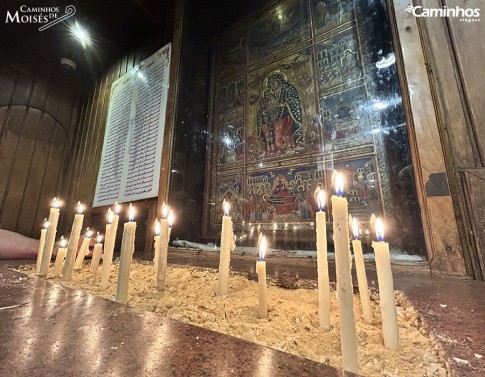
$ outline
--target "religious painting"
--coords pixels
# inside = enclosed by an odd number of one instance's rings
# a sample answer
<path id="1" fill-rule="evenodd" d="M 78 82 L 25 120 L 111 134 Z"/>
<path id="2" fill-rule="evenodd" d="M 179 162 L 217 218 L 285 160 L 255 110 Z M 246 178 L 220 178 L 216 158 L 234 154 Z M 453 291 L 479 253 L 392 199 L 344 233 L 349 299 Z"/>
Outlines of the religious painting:
<path id="1" fill-rule="evenodd" d="M 372 144 L 373 140 L 372 133 L 372 126 L 371 121 L 366 111 L 366 107 L 367 97 L 364 85 L 336 94 L 321 98 L 319 102 L 320 106 L 320 113 L 324 129 L 324 148 L 325 152 L 329 152 Z"/>
<path id="2" fill-rule="evenodd" d="M 228 118 L 241 117 L 243 114 L 244 88 L 244 81 L 242 77 L 237 77 L 235 78 L 227 79 L 221 82 L 218 91 L 218 99 L 217 103 L 218 107 L 218 118 L 223 121 Z"/>
<path id="3" fill-rule="evenodd" d="M 322 171 L 317 169 L 317 165 L 280 170 L 266 171 L 251 174 L 247 176 L 246 185 L 246 199 L 245 220 L 257 222 L 289 222 L 314 221 L 314 213 L 317 209 L 317 205 L 313 195 L 317 186 L 323 182 L 322 175 Z"/>
<path id="4" fill-rule="evenodd" d="M 375 158 L 372 156 L 365 157 L 338 161 L 334 161 L 334 169 L 343 174 L 346 185 L 344 195 L 347 198 L 349 207 L 349 213 L 353 216 L 357 217 L 363 221 L 367 221 L 373 213 L 377 216 L 383 213 L 382 200 L 378 178 Z M 327 174 L 327 187 L 331 187 L 331 174 Z"/>
<path id="5" fill-rule="evenodd" d="M 359 52 L 355 26 L 335 35 L 328 39 L 323 41 L 316 45 L 316 58 L 319 89 L 321 93 L 330 89 L 338 86 L 340 90 L 356 85 L 363 82 L 363 76 L 361 58 Z"/>
<path id="6" fill-rule="evenodd" d="M 242 217 L 243 202 L 242 197 L 242 175 L 236 175 L 234 176 L 221 176 L 217 177 L 217 185 L 215 195 L 214 209 L 212 219 L 212 225 L 217 224 L 221 224 L 222 220 L 222 211 L 223 201 L 225 200 L 231 203 L 231 209 L 230 211 L 233 221 L 241 221 Z"/>
<path id="7" fill-rule="evenodd" d="M 220 78 L 225 78 L 239 73 L 245 67 L 245 47 L 243 32 L 234 32 L 226 34 L 224 38 L 219 41 L 218 48 L 219 53 L 218 56 L 218 74 Z"/>
<path id="8" fill-rule="evenodd" d="M 218 164 L 219 168 L 223 169 L 227 167 L 230 167 L 241 164 L 243 160 L 243 126 L 242 122 L 237 122 L 235 123 L 227 123 L 219 129 L 218 158 Z"/>
<path id="9" fill-rule="evenodd" d="M 291 223 L 301 230 L 309 226 L 315 219 L 316 204 L 313 193 L 318 184 L 330 191 L 324 175 L 324 166 L 342 170 L 350 177 L 347 193 L 351 213 L 364 218 L 372 213 L 388 212 L 389 196 L 386 159 L 372 130 L 381 123 L 377 113 L 369 110 L 369 88 L 364 80 L 358 34 L 360 26 L 355 24 L 352 1 L 338 0 L 309 1 L 313 10 L 315 34 L 311 35 L 307 1 L 295 0 L 282 0 L 232 29 L 225 31 L 216 42 L 216 51 L 212 121 L 208 149 L 208 192 L 204 217 L 206 235 L 215 236 L 220 232 L 223 199 L 231 201 L 234 226 L 240 228 L 251 223 L 266 230 L 278 222 Z"/>
<path id="10" fill-rule="evenodd" d="M 247 119 L 250 126 L 246 140 L 247 150 L 247 164 L 254 164 L 265 160 L 276 160 L 283 163 L 289 159 L 320 151 L 321 131 L 321 125 L 316 121 L 312 69 L 312 60 L 310 50 L 308 49 L 249 73 L 248 92 Z"/>
<path id="11" fill-rule="evenodd" d="M 311 3 L 313 14 L 313 20 L 314 30 L 316 35 L 322 34 L 331 30 L 341 25 L 354 19 L 354 15 L 353 0 L 312 0 Z"/>
<path id="12" fill-rule="evenodd" d="M 248 61 L 260 59 L 291 46 L 295 46 L 311 37 L 310 24 L 309 20 L 307 2 L 296 0 L 286 0 L 275 5 L 270 8 L 266 15 L 253 24 L 248 27 Z"/>

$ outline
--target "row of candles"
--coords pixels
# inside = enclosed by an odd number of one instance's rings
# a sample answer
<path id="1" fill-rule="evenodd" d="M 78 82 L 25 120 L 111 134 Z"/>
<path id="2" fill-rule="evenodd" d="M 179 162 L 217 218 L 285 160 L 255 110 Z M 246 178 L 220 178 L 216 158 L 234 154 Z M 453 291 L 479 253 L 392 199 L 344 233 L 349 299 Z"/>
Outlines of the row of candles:
<path id="1" fill-rule="evenodd" d="M 340 333 L 343 370 L 358 373 L 358 363 L 351 270 L 352 264 L 349 235 L 349 222 L 352 222 L 354 239 L 352 244 L 364 322 L 372 323 L 373 319 L 361 242 L 359 238 L 359 226 L 356 218 L 350 219 L 347 199 L 343 197 L 344 187 L 343 176 L 338 172 L 335 179 L 335 195 L 331 196 L 336 270 L 336 289 L 340 322 Z M 399 350 L 399 337 L 389 250 L 389 244 L 384 241 L 384 226 L 378 217 L 375 221 L 375 233 L 378 241 L 371 244 L 374 250 L 379 289 L 384 345 L 387 349 Z M 331 306 L 327 251 L 326 214 L 323 210 L 326 202 L 325 191 L 317 188 L 316 193 L 319 210 L 316 215 L 317 266 L 318 276 L 319 326 L 322 331 L 330 330 L 330 316 Z M 73 269 L 80 269 L 91 238 L 86 235 L 76 260 L 76 251 L 83 222 L 82 205 L 78 203 L 78 212 L 75 216 L 68 245 L 60 248 L 54 266 L 54 276 L 62 276 L 62 280 L 71 281 Z M 134 248 L 136 224 L 134 220 L 134 208 L 130 203 L 129 212 L 129 221 L 124 224 L 116 296 L 116 301 L 126 304 L 128 299 L 128 290 L 130 269 Z M 229 203 L 224 200 L 220 247 L 220 256 L 216 294 L 220 296 L 229 294 L 230 253 L 236 248 L 232 220 L 229 214 Z M 173 213 L 163 204 L 161 220 L 156 222 L 154 268 L 156 285 L 159 290 L 165 289 L 168 247 L 173 219 Z M 114 211 L 108 210 L 104 251 L 101 256 L 102 247 L 100 237 L 94 248 L 91 270 L 95 275 L 101 258 L 103 259 L 100 289 L 107 289 L 119 217 L 119 205 L 115 205 Z M 59 203 L 55 198 L 47 223 L 47 228 L 42 231 L 36 270 L 39 276 L 46 276 L 53 248 L 59 214 Z M 256 263 L 256 271 L 258 275 L 259 306 L 257 311 L 260 318 L 267 318 L 266 271 L 265 253 L 268 247 L 266 236 L 259 239 L 259 257 Z"/>
<path id="2" fill-rule="evenodd" d="M 74 270 L 81 270 L 85 256 L 89 253 L 89 246 L 93 232 L 88 227 L 78 253 L 77 251 L 83 225 L 84 217 L 83 212 L 84 206 L 78 202 L 77 209 L 68 243 L 61 237 L 52 273 L 48 277 L 60 277 L 64 281 L 70 281 Z M 119 219 L 120 204 L 115 203 L 114 210 L 108 209 L 108 222 L 106 226 L 104 250 L 103 251 L 102 237 L 98 231 L 91 262 L 91 272 L 96 276 L 101 257 L 103 260 L 100 285 L 101 290 L 107 289 L 109 280 Z M 116 301 L 126 304 L 128 299 L 129 276 L 134 248 L 136 225 L 134 218 L 134 208 L 130 203 L 128 213 L 128 221 L 124 225 L 120 256 L 120 260 L 116 296 Z M 162 220 L 156 222 L 155 249 L 155 266 L 156 284 L 158 289 L 164 289 L 170 233 L 173 222 L 173 212 L 164 204 L 162 208 Z M 48 219 L 44 220 L 44 228 L 41 233 L 36 264 L 36 275 L 47 277 L 54 246 L 61 203 L 58 199 L 54 198 Z"/>
<path id="3" fill-rule="evenodd" d="M 336 195 L 331 196 L 336 270 L 336 289 L 340 322 L 340 333 L 343 370 L 358 373 L 358 365 L 357 344 L 354 313 L 352 277 L 351 275 L 352 259 L 349 236 L 349 223 L 352 223 L 353 236 L 352 245 L 359 289 L 363 320 L 370 324 L 374 321 L 368 286 L 361 242 L 359 238 L 359 224 L 357 219 L 349 216 L 347 199 L 343 197 L 344 189 L 344 178 L 339 172 L 335 177 L 335 187 Z M 372 246 L 374 250 L 379 289 L 383 336 L 385 349 L 399 351 L 399 338 L 389 246 L 384 240 L 384 227 L 381 218 L 370 219 L 375 227 L 377 242 L 373 241 Z M 316 225 L 319 319 L 320 330 L 327 331 L 331 326 L 330 322 L 331 302 L 327 252 L 326 214 L 324 210 L 326 199 L 324 190 L 317 188 L 316 195 L 319 210 L 316 214 Z M 228 202 L 223 202 L 224 214 L 222 222 L 220 257 L 217 287 L 217 295 L 224 295 L 228 294 L 230 254 L 235 248 L 232 220 L 230 216 Z M 255 265 L 258 276 L 258 288 L 259 304 L 257 312 L 260 318 L 267 318 L 266 271 L 265 253 L 268 247 L 266 237 L 262 236 L 259 241 L 259 258 Z"/>

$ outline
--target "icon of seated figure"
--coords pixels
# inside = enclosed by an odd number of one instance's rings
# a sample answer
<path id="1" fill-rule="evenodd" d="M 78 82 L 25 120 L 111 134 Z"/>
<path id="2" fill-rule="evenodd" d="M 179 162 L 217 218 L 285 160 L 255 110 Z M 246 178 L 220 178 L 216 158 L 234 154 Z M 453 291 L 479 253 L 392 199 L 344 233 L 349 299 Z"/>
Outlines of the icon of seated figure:
<path id="1" fill-rule="evenodd" d="M 268 154 L 283 154 L 292 150 L 302 141 L 302 121 L 301 106 L 298 94 L 296 88 L 287 81 L 282 73 L 275 73 L 269 75 L 264 81 L 262 94 L 257 115 L 257 124 L 259 136 L 265 146 L 265 152 Z"/>

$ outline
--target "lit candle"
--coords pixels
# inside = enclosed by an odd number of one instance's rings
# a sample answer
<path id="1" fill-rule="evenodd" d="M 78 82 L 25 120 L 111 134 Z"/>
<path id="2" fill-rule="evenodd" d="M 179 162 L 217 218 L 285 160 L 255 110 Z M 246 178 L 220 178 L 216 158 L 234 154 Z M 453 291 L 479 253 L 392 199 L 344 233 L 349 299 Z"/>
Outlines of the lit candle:
<path id="1" fill-rule="evenodd" d="M 37 256 L 35 274 L 37 275 L 39 274 L 42 260 L 43 251 L 45 243 L 46 235 L 48 229 L 49 223 L 46 218 L 43 223 L 43 228 L 41 231 L 41 235 L 39 240 L 39 244 Z"/>
<path id="2" fill-rule="evenodd" d="M 358 373 L 358 364 L 356 334 L 353 307 L 353 291 L 351 275 L 351 260 L 349 240 L 348 207 L 347 199 L 343 197 L 344 187 L 343 176 L 338 172 L 335 181 L 336 194 L 331 197 L 332 206 L 333 224 L 337 286 L 337 296 L 339 304 L 340 330 L 342 361 L 342 365 L 343 369 L 354 373 Z"/>
<path id="3" fill-rule="evenodd" d="M 129 210 L 129 221 L 124 224 L 124 228 L 122 241 L 119 267 L 118 280 L 116 294 L 116 301 L 123 304 L 126 304 L 128 300 L 129 277 L 131 264 L 134 251 L 134 247 L 136 226 L 136 222 L 133 221 L 134 217 L 134 208 L 130 203 Z"/>
<path id="4" fill-rule="evenodd" d="M 47 277 L 48 270 L 52 255 L 57 229 L 57 225 L 59 217 L 60 210 L 59 209 L 61 202 L 56 198 L 54 198 L 52 204 L 49 215 L 48 221 L 48 225 L 44 247 L 42 254 L 42 258 L 40 267 L 38 275 Z"/>
<path id="5" fill-rule="evenodd" d="M 162 219 L 161 224 L 161 231 L 159 243 L 160 243 L 159 255 L 158 259 L 157 276 L 156 281 L 157 289 L 164 290 L 166 286 L 166 276 L 168 253 L 168 245 L 170 237 L 171 230 L 173 223 L 173 214 L 171 210 L 168 215 L 167 219 Z"/>
<path id="6" fill-rule="evenodd" d="M 111 225 L 107 231 L 105 236 L 106 238 L 105 242 L 105 246 L 103 256 L 103 262 L 102 266 L 101 277 L 100 290 L 105 290 L 108 286 L 109 279 L 113 256 L 119 219 L 120 205 L 116 202 L 114 206 L 114 214 L 110 210 L 108 217 L 108 225 Z"/>
<path id="7" fill-rule="evenodd" d="M 89 226 L 86 230 L 85 236 L 84 236 L 82 244 L 76 258 L 74 266 L 74 270 L 78 271 L 82 269 L 83 262 L 85 257 L 89 252 L 89 246 L 93 232 L 93 231 L 89 229 Z"/>
<path id="8" fill-rule="evenodd" d="M 112 211 L 111 208 L 108 208 L 107 217 L 107 221 L 105 229 L 105 237 L 104 248 L 103 253 L 101 257 L 102 258 L 104 259 L 104 254 L 109 245 L 110 239 L 111 229 L 113 220 L 113 216 L 114 216 Z"/>
<path id="9" fill-rule="evenodd" d="M 328 269 L 327 248 L 326 219 L 326 214 L 323 210 L 325 205 L 325 192 L 318 187 L 316 191 L 318 208 L 319 210 L 316 214 L 316 233 L 317 259 L 318 281 L 319 311 L 319 328 L 322 330 L 329 330 L 331 326 L 330 321 L 330 317 L 331 301 Z"/>
<path id="10" fill-rule="evenodd" d="M 102 246 L 103 246 L 101 242 L 103 238 L 98 231 L 96 239 L 96 243 L 94 247 L 93 254 L 91 261 L 91 267 L 90 265 L 91 272 L 93 276 L 96 276 L 99 265 L 99 263 L 101 256 L 102 250 Z"/>
<path id="11" fill-rule="evenodd" d="M 256 263 L 256 272 L 258 275 L 258 289 L 259 295 L 258 318 L 267 318 L 267 308 L 266 285 L 266 263 L 264 259 L 267 248 L 267 243 L 266 238 L 267 237 L 263 236 L 260 243 L 259 250 L 259 259 Z"/>
<path id="12" fill-rule="evenodd" d="M 375 229 L 376 217 L 374 213 L 372 213 L 370 217 L 370 229 L 371 233 L 374 233 L 375 235 Z"/>
<path id="13" fill-rule="evenodd" d="M 229 214 L 229 203 L 224 200 L 223 204 L 224 214 L 222 221 L 222 225 L 220 247 L 220 261 L 218 274 L 217 291 L 217 296 L 227 295 L 228 291 L 229 281 L 230 259 L 231 248 L 232 248 L 234 243 L 233 228 L 232 220 Z"/>
<path id="14" fill-rule="evenodd" d="M 160 244 L 161 238 L 160 236 L 161 230 L 160 220 L 156 220 L 155 222 L 155 226 L 154 247 L 154 261 L 153 259 L 154 264 L 154 268 L 155 276 L 157 276 L 158 267 L 158 263 L 160 251 L 161 243 Z"/>
<path id="15" fill-rule="evenodd" d="M 65 258 L 67 251 L 66 246 L 67 242 L 62 235 L 61 238 L 54 265 L 54 270 L 52 276 L 53 277 L 60 277 Z"/>
<path id="16" fill-rule="evenodd" d="M 394 294 L 393 281 L 390 259 L 389 244 L 384 241 L 384 227 L 380 218 L 377 218 L 375 224 L 375 231 L 378 242 L 371 242 L 375 253 L 375 259 L 378 281 L 382 323 L 382 328 L 385 348 L 392 350 L 399 350 L 399 334 Z"/>
<path id="17" fill-rule="evenodd" d="M 352 247 L 353 247 L 356 270 L 363 316 L 365 322 L 371 324 L 373 319 L 373 315 L 369 293 L 365 267 L 362 248 L 361 241 L 358 239 L 359 235 L 359 226 L 357 218 L 353 218 L 352 227 L 354 239 L 352 242 Z"/>
<path id="18" fill-rule="evenodd" d="M 76 257 L 76 253 L 78 248 L 79 239 L 82 228 L 84 216 L 83 213 L 84 207 L 79 201 L 77 204 L 77 214 L 75 215 L 70 236 L 68 244 L 66 258 L 63 269 L 62 274 L 62 281 L 70 281 L 72 278 L 72 274 Z"/>

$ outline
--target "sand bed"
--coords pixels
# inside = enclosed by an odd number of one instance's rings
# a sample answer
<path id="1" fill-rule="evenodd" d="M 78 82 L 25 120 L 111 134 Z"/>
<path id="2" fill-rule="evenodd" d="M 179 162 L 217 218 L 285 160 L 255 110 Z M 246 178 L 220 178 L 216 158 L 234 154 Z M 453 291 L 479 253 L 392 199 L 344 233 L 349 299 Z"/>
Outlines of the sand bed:
<path id="1" fill-rule="evenodd" d="M 226 297 L 215 296 L 217 273 L 214 269 L 169 265 L 167 273 L 167 289 L 161 293 L 155 288 L 152 264 L 142 261 L 134 261 L 131 269 L 128 307 L 137 312 L 150 312 L 251 341 L 336 367 L 341 366 L 338 306 L 335 294 L 332 290 L 331 331 L 323 332 L 318 330 L 318 308 L 316 282 L 299 280 L 299 289 L 285 289 L 277 286 L 274 280 L 268 280 L 268 319 L 258 319 L 256 312 L 258 301 L 257 283 L 246 275 L 232 273 L 230 280 L 230 294 Z M 440 346 L 429 334 L 419 316 L 401 292 L 396 292 L 398 318 L 401 343 L 401 350 L 397 352 L 386 350 L 383 345 L 380 323 L 380 310 L 378 304 L 378 292 L 371 293 L 375 324 L 365 324 L 357 314 L 356 321 L 360 374 L 367 376 L 444 376 L 451 375 L 450 367 Z M 118 266 L 117 262 L 113 264 L 109 287 L 106 291 L 99 291 L 100 269 L 96 278 L 92 277 L 87 261 L 80 272 L 74 272 L 72 281 L 68 283 L 58 282 L 69 287 L 83 290 L 108 299 L 114 299 Z M 358 294 L 353 296 L 356 313 L 361 311 Z M 23 266 L 18 270 L 32 273 L 34 266 Z"/>

